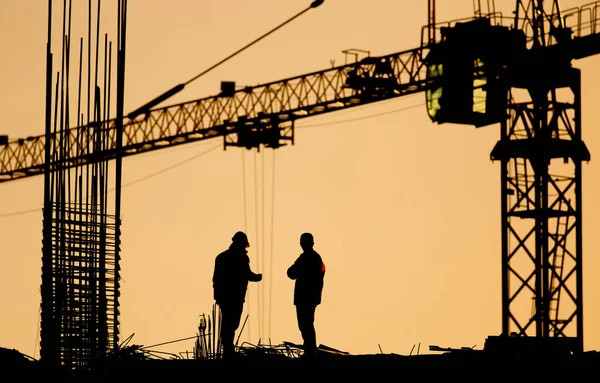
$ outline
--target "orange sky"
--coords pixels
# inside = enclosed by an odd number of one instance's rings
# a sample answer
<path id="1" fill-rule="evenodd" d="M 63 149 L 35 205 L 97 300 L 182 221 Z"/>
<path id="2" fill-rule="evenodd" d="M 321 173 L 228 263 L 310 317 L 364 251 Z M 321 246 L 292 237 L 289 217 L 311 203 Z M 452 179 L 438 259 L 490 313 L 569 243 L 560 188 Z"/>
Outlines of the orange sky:
<path id="1" fill-rule="evenodd" d="M 241 339 L 253 343 L 301 342 L 292 301 L 293 283 L 284 272 L 300 253 L 299 235 L 307 230 L 315 235 L 315 246 L 327 265 L 323 302 L 316 312 L 317 343 L 358 354 L 382 352 L 408 354 L 413 346 L 426 353 L 429 345 L 483 348 L 486 337 L 501 333 L 500 269 L 500 163 L 490 162 L 490 153 L 500 136 L 498 124 L 478 129 L 470 126 L 433 124 L 426 113 L 424 93 L 298 121 L 294 145 L 272 150 L 223 149 L 220 138 L 126 158 L 123 167 L 122 224 L 121 338 L 134 334 L 132 342 L 147 346 L 195 336 L 201 314 L 210 314 L 213 305 L 211 280 L 214 257 L 228 246 L 235 230 L 247 230 L 251 244 L 249 253 L 254 271 L 263 273 L 264 281 L 250 286 L 247 307 L 250 322 Z M 128 0 L 125 112 L 131 111 L 179 83 L 183 83 L 310 5 L 310 0 L 258 0 L 252 1 Z M 427 23 L 427 1 L 369 0 L 327 0 L 322 4 L 195 82 L 164 105 L 217 95 L 221 81 L 235 81 L 238 86 L 255 85 L 308 73 L 344 63 L 343 49 L 366 49 L 375 57 L 419 47 L 421 27 Z M 39 358 L 39 311 L 40 303 L 43 182 L 42 176 L 0 184 L 0 303 L 0 347 L 11 348 Z M 47 1 L 0 1 L 0 132 L 12 138 L 43 135 L 47 28 Z M 593 160 L 583 165 L 584 349 L 600 349 L 600 264 L 599 211 L 600 168 L 594 160 L 600 149 L 598 98 L 595 93 L 600 85 L 599 56 L 573 62 L 583 73 L 582 133 Z M 437 21 L 447 21 L 474 15 L 471 0 L 438 0 Z M 191 341 L 171 343 L 157 350 L 176 353 L 193 350 Z M 497 1 L 496 9 L 509 16 L 515 1 Z M 588 3 L 575 0 L 562 2 L 564 9 Z M 81 1 L 80 17 L 88 12 Z"/>

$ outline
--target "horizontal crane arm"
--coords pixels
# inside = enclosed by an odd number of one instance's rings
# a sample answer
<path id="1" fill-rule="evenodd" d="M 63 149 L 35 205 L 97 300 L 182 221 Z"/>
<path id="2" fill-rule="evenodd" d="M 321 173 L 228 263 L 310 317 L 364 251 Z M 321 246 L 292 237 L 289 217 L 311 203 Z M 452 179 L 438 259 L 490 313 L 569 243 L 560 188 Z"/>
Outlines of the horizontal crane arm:
<path id="1" fill-rule="evenodd" d="M 223 94 L 151 110 L 132 119 L 124 116 L 122 156 L 129 156 L 178 145 L 218 137 L 237 135 L 252 125 L 289 123 L 298 119 L 423 91 L 426 87 L 425 47 L 384 56 L 369 57 L 357 62 L 270 83 L 236 90 L 229 94 Z M 61 153 L 61 159 L 51 162 L 50 170 L 70 168 L 117 157 L 115 119 L 74 128 L 52 134 L 48 139 L 43 135 L 21 139 L 0 146 L 0 183 L 44 173 L 44 145 L 68 148 L 66 153 Z M 102 143 L 97 142 L 101 136 Z"/>
<path id="2" fill-rule="evenodd" d="M 427 90 L 428 82 L 424 59 L 430 49 L 424 43 L 422 47 L 385 56 L 369 57 L 357 62 L 316 72 L 235 91 L 166 107 L 151 109 L 139 115 L 133 113 L 123 119 L 122 157 L 216 137 L 223 137 L 225 145 L 256 147 L 262 143 L 272 147 L 280 146 L 280 142 L 266 141 L 258 134 L 246 141 L 239 139 L 245 133 L 262 126 L 279 128 L 298 119 Z M 69 149 L 50 163 L 50 170 L 75 167 L 106 159 L 116 158 L 116 120 L 109 120 L 54 133 L 47 138 L 43 135 L 8 142 L 7 136 L 0 136 L 0 183 L 45 173 L 44 152 L 47 144 Z M 570 59 L 579 59 L 600 53 L 600 20 L 599 16 L 600 0 L 580 7 L 562 12 L 560 27 L 553 30 L 556 35 L 549 39 L 548 52 L 556 51 Z M 177 92 L 179 85 L 168 92 Z M 227 140 L 236 135 L 238 140 Z M 553 14 L 551 21 L 557 22 Z"/>

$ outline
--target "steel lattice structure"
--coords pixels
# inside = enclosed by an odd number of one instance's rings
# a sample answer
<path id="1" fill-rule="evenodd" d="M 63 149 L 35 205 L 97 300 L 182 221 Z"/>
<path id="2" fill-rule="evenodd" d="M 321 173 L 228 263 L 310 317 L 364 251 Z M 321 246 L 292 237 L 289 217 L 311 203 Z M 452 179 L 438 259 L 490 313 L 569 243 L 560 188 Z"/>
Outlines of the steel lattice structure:
<path id="1" fill-rule="evenodd" d="M 274 129 L 273 138 L 265 143 L 276 148 L 287 141 L 293 141 L 293 133 L 289 128 L 296 119 L 303 118 L 423 91 L 426 85 L 425 66 L 422 58 L 426 52 L 425 47 L 381 57 L 371 57 L 359 62 L 239 90 L 230 95 L 219 95 L 156 109 L 132 119 L 126 117 L 123 121 L 123 157 L 192 142 L 220 137 L 224 139 L 225 145 L 258 147 L 263 140 L 251 140 L 254 135 L 264 135 L 264 129 Z M 47 138 L 43 135 L 21 139 L 0 147 L 0 182 L 42 174 L 45 166 L 44 149 L 47 145 L 60 146 L 62 140 L 68 141 L 63 144 L 69 149 L 64 158 L 50 163 L 50 168 L 83 166 L 93 160 L 92 154 L 96 129 L 103 129 L 102 135 L 108 137 L 108 147 L 101 153 L 104 158 L 112 159 L 116 157 L 116 119 L 101 125 L 92 124 L 69 129 L 67 134 L 52 134 Z"/>
<path id="2" fill-rule="evenodd" d="M 501 138 L 492 151 L 491 159 L 501 161 L 502 245 L 502 334 L 544 338 L 569 337 L 575 339 L 579 350 L 583 348 L 582 283 L 581 163 L 591 158 L 582 140 L 580 110 L 580 72 L 571 66 L 572 61 L 600 53 L 599 0 L 573 10 L 561 11 L 556 0 L 546 7 L 542 1 L 516 1 L 515 17 L 506 18 L 495 12 L 445 24 L 432 24 L 433 0 L 430 0 L 430 25 L 423 29 L 421 47 L 380 57 L 366 57 L 351 63 L 266 84 L 238 89 L 226 88 L 218 95 L 129 115 L 70 128 L 0 144 L 0 182 L 71 169 L 201 140 L 223 138 L 224 147 L 275 148 L 294 142 L 294 122 L 300 119 L 421 92 L 437 98 L 435 90 L 444 71 L 439 63 L 434 67 L 429 57 L 432 52 L 445 44 L 444 35 L 440 38 L 436 31 L 448 31 L 456 26 L 483 20 L 493 28 L 508 23 L 508 31 L 523 33 L 526 50 L 523 56 L 500 62 L 497 83 L 506 87 L 505 114 L 500 122 Z M 486 91 L 489 70 L 475 55 L 474 72 L 470 73 L 471 84 L 485 82 L 477 91 Z M 64 149 L 59 157 L 47 157 L 47 147 Z M 430 98 L 427 105 L 442 108 L 442 99 Z M 471 49 L 476 55 L 480 47 Z"/>
<path id="3" fill-rule="evenodd" d="M 581 112 L 581 78 L 579 70 L 571 66 L 571 60 L 599 53 L 598 2 L 560 14 L 557 2 L 553 2 L 552 13 L 548 15 L 537 8 L 528 9 L 521 3 L 533 32 L 529 38 L 529 59 L 522 62 L 515 68 L 511 81 L 511 98 L 508 106 L 509 118 L 501 123 L 501 138 L 491 153 L 492 160 L 501 160 L 502 254 L 502 330 L 505 335 L 513 334 L 546 338 L 572 338 L 574 350 L 583 351 L 583 305 L 582 258 L 583 254 L 582 217 L 582 163 L 590 160 L 591 156 L 582 139 Z M 564 39 L 569 40 L 573 33 L 577 42 L 562 49 L 556 49 Z"/>

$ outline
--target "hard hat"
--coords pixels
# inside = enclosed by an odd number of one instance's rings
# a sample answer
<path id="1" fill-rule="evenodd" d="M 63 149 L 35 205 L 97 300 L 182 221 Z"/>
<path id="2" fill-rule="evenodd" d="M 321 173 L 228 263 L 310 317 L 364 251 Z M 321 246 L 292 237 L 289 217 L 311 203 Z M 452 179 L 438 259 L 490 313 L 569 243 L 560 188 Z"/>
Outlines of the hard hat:
<path id="1" fill-rule="evenodd" d="M 247 236 L 244 232 L 240 231 L 237 231 L 232 238 L 232 242 L 237 243 L 243 244 L 247 247 L 249 247 L 249 242 Z"/>

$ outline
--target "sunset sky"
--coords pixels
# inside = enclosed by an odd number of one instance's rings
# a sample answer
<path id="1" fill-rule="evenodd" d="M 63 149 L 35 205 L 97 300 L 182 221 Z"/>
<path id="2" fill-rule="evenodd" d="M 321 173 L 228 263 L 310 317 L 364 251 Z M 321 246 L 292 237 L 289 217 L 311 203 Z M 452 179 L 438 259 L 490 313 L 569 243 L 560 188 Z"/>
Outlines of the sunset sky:
<path id="1" fill-rule="evenodd" d="M 214 303 L 211 280 L 215 256 L 229 246 L 233 234 L 240 229 L 249 233 L 251 269 L 263 273 L 263 282 L 250 285 L 245 314 L 250 315 L 241 340 L 253 344 L 302 343 L 292 302 L 293 284 L 285 272 L 301 252 L 299 236 L 310 231 L 327 267 L 322 303 L 316 310 L 317 343 L 356 354 L 427 352 L 430 346 L 483 348 L 486 337 L 501 333 L 501 246 L 500 163 L 490 161 L 490 153 L 500 136 L 499 124 L 482 127 L 432 123 L 425 108 L 425 94 L 421 93 L 297 121 L 294 144 L 271 150 L 223 149 L 222 137 L 125 158 L 123 162 L 120 327 L 122 340 L 133 335 L 132 343 L 147 346 L 170 343 L 153 349 L 177 354 L 192 350 L 193 340 L 177 341 L 196 335 L 201 314 L 210 315 Z M 169 0 L 128 0 L 125 90 L 125 113 L 132 111 L 174 86 L 188 80 L 309 6 L 311 0 Z M 427 24 L 427 0 L 328 0 L 194 82 L 161 106 L 218 95 L 221 81 L 235 81 L 239 87 L 266 83 L 345 64 L 344 49 L 362 49 L 378 57 L 419 47 L 422 27 Z M 0 345 L 39 358 L 43 176 L 0 183 Z M 0 0 L 0 135 L 8 135 L 10 140 L 44 134 L 48 1 Z M 584 350 L 600 350 L 600 200 L 600 168 L 596 156 L 600 151 L 600 99 L 600 56 L 572 62 L 582 70 L 582 133 L 593 160 L 583 164 L 583 248 Z M 447 21 L 473 16 L 473 0 L 437 0 L 436 20 Z M 73 18 L 87 21 L 87 2 L 75 1 Z M 510 18 L 515 0 L 498 0 L 495 9 Z M 562 1 L 563 9 L 584 5 L 590 1 Z M 118 1 L 101 2 L 114 13 Z M 54 2 L 57 11 L 63 2 Z"/>

